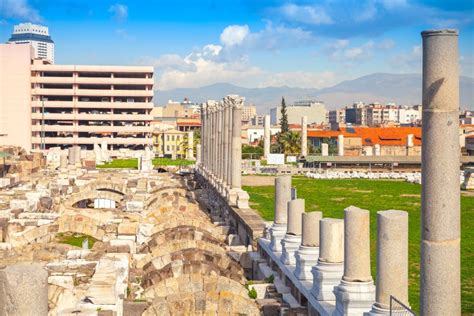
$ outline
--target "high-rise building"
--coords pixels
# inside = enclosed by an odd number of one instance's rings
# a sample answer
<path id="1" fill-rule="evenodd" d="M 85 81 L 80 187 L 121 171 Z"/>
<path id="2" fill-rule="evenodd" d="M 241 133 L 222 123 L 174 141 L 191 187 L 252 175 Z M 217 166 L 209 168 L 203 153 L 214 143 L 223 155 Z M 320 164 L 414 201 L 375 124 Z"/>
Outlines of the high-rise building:
<path id="1" fill-rule="evenodd" d="M 8 43 L 25 44 L 31 44 L 34 50 L 34 58 L 45 59 L 49 61 L 50 63 L 54 63 L 54 42 L 49 35 L 49 31 L 48 27 L 40 25 L 29 23 L 21 23 L 21 24 L 14 26 L 14 30 L 8 42 Z"/>
<path id="2" fill-rule="evenodd" d="M 326 108 L 324 102 L 320 101 L 312 100 L 296 101 L 293 104 L 287 105 L 286 109 L 288 118 L 288 124 L 301 124 L 301 116 L 307 116 L 308 123 L 310 124 L 314 123 L 319 124 L 326 122 Z M 275 125 L 279 124 L 281 116 L 281 106 L 279 106 L 274 108 L 270 109 L 271 124 Z"/>
<path id="3" fill-rule="evenodd" d="M 143 66 L 105 66 L 73 65 L 53 65 L 43 60 L 32 59 L 31 45 L 22 45 L 0 44 L 0 119 L 0 145 L 17 145 L 27 150 L 49 148 L 58 146 L 63 148 L 73 145 L 78 145 L 87 150 L 92 150 L 95 143 L 107 142 L 112 150 L 123 148 L 140 149 L 152 145 L 152 117 L 150 113 L 153 108 L 153 67 Z"/>

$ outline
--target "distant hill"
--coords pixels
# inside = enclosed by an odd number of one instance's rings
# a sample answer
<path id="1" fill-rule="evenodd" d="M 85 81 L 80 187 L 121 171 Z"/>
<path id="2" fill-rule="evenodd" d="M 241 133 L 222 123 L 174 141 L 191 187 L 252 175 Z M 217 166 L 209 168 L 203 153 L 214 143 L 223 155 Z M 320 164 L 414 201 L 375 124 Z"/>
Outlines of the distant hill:
<path id="1" fill-rule="evenodd" d="M 421 89 L 422 81 L 421 74 L 397 74 L 375 73 L 357 79 L 344 81 L 334 86 L 321 89 L 310 89 L 287 87 L 246 88 L 226 83 L 219 83 L 199 88 L 182 88 L 155 92 L 154 105 L 164 105 L 169 100 L 179 101 L 186 97 L 195 102 L 201 102 L 211 99 L 218 100 L 228 94 L 236 94 L 246 97 L 246 104 L 251 103 L 257 105 L 258 112 L 263 113 L 275 106 L 280 104 L 282 95 L 289 104 L 297 100 L 312 99 L 324 101 L 328 109 L 334 109 L 360 101 L 368 103 L 376 101 L 383 103 L 391 102 L 408 105 L 421 104 Z M 461 107 L 474 109 L 474 78 L 460 76 L 460 93 Z"/>

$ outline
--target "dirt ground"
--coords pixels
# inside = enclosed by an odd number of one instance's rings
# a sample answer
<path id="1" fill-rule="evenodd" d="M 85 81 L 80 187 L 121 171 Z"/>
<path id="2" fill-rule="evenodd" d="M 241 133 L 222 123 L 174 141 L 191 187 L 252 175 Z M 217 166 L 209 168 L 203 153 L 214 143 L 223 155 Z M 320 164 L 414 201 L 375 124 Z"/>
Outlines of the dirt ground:
<path id="1" fill-rule="evenodd" d="M 245 186 L 269 186 L 274 185 L 275 177 L 273 176 L 258 176 L 251 175 L 247 176 L 243 176 L 242 179 L 242 185 Z"/>

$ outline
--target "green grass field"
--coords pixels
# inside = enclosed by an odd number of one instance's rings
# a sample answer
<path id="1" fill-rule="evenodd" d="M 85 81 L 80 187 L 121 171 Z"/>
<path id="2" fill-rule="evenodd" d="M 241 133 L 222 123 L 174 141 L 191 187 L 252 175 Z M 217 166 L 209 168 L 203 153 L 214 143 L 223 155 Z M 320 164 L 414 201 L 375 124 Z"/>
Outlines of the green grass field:
<path id="1" fill-rule="evenodd" d="M 420 224 L 421 192 L 421 186 L 400 181 L 366 180 L 318 180 L 299 177 L 301 178 L 293 178 L 293 186 L 297 188 L 297 197 L 305 199 L 306 211 L 322 211 L 324 217 L 343 218 L 343 209 L 352 205 L 371 211 L 371 253 L 372 273 L 375 281 L 376 269 L 376 211 L 394 209 L 409 211 L 409 303 L 415 311 L 419 310 Z M 461 222 L 462 230 L 461 253 L 462 265 L 461 269 L 462 295 L 462 313 L 474 313 L 474 197 L 461 196 Z M 244 188 L 250 195 L 251 207 L 257 210 L 266 221 L 273 220 L 274 186 L 245 186 Z"/>
<path id="2" fill-rule="evenodd" d="M 89 249 L 91 249 L 96 241 L 98 241 L 96 239 L 90 236 L 82 234 L 68 233 L 58 233 L 56 236 L 57 242 L 65 244 L 68 244 L 77 247 L 82 248 L 82 244 L 83 242 L 86 238 L 88 239 L 88 243 Z"/>
<path id="3" fill-rule="evenodd" d="M 137 159 L 116 159 L 108 163 L 102 165 L 98 165 L 97 168 L 117 168 L 138 169 L 138 163 Z M 173 160 L 169 158 L 156 158 L 152 160 L 154 166 L 185 166 L 189 165 L 194 164 L 194 161 L 179 159 Z"/>

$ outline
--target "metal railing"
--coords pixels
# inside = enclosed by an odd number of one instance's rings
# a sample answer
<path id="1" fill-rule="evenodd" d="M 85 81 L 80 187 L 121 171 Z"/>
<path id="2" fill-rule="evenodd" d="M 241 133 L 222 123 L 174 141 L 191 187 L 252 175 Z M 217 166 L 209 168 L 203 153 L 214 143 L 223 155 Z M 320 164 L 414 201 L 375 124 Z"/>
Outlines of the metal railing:
<path id="1" fill-rule="evenodd" d="M 409 307 L 394 297 L 395 296 L 390 295 L 390 316 L 416 316 L 416 313 Z"/>

